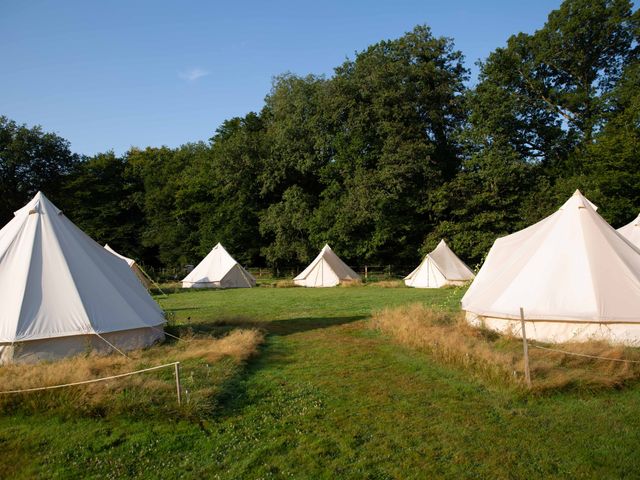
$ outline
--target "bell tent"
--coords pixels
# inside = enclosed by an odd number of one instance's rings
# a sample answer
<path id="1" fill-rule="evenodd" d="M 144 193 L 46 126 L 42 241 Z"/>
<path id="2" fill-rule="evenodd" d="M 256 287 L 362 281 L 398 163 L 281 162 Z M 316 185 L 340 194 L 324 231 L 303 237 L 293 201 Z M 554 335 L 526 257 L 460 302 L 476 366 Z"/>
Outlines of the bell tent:
<path id="1" fill-rule="evenodd" d="M 106 250 L 110 252 L 117 257 L 126 262 L 129 267 L 133 272 L 146 289 L 149 289 L 152 283 L 150 279 L 138 265 L 136 261 L 130 258 L 124 256 L 120 254 L 114 250 L 107 244 L 103 245 Z"/>
<path id="2" fill-rule="evenodd" d="M 470 268 L 450 249 L 444 240 L 441 240 L 437 247 L 431 252 L 425 256 L 421 264 L 404 279 L 406 285 L 410 287 L 421 288 L 439 288 L 446 285 L 461 285 L 473 279 L 474 275 Z"/>
<path id="3" fill-rule="evenodd" d="M 0 230 L 0 350 L 0 363 L 46 360 L 82 353 L 89 348 L 103 352 L 133 349 L 150 345 L 165 338 L 162 326 L 165 322 L 163 313 L 125 263 L 108 252 L 79 229 L 40 192 L 26 206 L 15 212 L 13 219 Z"/>
<path id="4" fill-rule="evenodd" d="M 640 214 L 638 217 L 628 224 L 616 230 L 631 243 L 638 248 L 640 248 Z"/>
<path id="5" fill-rule="evenodd" d="M 494 330 L 521 335 L 520 308 L 523 309 L 527 338 L 548 342 L 587 341 L 592 339 L 632 345 L 640 345 L 640 252 L 613 229 L 596 211 L 596 207 L 578 191 L 554 214 L 523 230 L 496 240 L 477 276 L 461 301 L 469 323 L 483 325 Z"/>
<path id="6" fill-rule="evenodd" d="M 343 262 L 332 250 L 329 245 L 325 245 L 317 257 L 306 267 L 304 271 L 294 278 L 294 284 L 307 287 L 333 287 L 346 280 L 360 280 L 361 277 Z"/>
<path id="7" fill-rule="evenodd" d="M 182 281 L 182 288 L 247 288 L 255 286 L 256 282 L 255 278 L 240 265 L 224 248 L 219 242 L 210 252 Z"/>

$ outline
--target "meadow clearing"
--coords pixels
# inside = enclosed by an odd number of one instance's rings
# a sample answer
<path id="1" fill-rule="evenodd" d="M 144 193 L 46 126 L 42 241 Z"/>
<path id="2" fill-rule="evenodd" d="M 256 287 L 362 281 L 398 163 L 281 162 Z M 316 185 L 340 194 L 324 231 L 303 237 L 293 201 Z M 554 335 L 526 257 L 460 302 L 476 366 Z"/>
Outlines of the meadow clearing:
<path id="1" fill-rule="evenodd" d="M 124 478 L 368 478 L 636 478 L 640 476 L 640 394 L 634 371 L 610 370 L 617 382 L 586 383 L 579 375 L 542 389 L 529 393 L 517 383 L 447 357 L 443 352 L 419 341 L 420 332 L 408 336 L 388 327 L 393 315 L 436 318 L 426 329 L 440 329 L 448 315 L 455 317 L 464 289 L 419 290 L 370 285 L 322 289 L 270 288 L 176 292 L 157 300 L 169 314 L 169 331 L 201 343 L 203 333 L 224 340 L 224 335 L 241 328 L 246 348 L 221 355 L 210 353 L 206 361 L 189 354 L 189 342 L 168 342 L 163 353 L 142 352 L 134 360 L 139 363 L 184 358 L 184 388 L 192 391 L 191 404 L 179 409 L 170 390 L 145 390 L 133 381 L 124 388 L 112 386 L 109 394 L 96 390 L 51 394 L 20 404 L 5 401 L 0 419 L 0 477 L 5 478 Z M 576 364 L 558 357 L 552 371 L 590 369 L 592 363 Z M 488 342 L 499 342 L 494 350 L 510 355 L 518 368 L 515 344 L 490 338 Z M 170 371 L 148 374 L 155 381 L 172 385 Z M 533 375 L 545 372 L 541 356 Z M 421 306 L 433 307 L 444 314 L 434 316 Z M 197 355 L 208 356 L 206 345 Z"/>

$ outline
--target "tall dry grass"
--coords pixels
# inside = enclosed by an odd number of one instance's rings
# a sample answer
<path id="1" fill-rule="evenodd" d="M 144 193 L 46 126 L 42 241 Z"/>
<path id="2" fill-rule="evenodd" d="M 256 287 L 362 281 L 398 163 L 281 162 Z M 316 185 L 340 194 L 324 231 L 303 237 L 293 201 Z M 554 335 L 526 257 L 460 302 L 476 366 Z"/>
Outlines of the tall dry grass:
<path id="1" fill-rule="evenodd" d="M 296 284 L 293 279 L 280 279 L 275 282 L 272 286 L 276 288 L 289 288 L 298 287 L 300 286 Z"/>
<path id="2" fill-rule="evenodd" d="M 376 281 L 368 283 L 368 285 L 377 287 L 382 288 L 403 288 L 405 287 L 404 280 L 379 280 L 381 281 Z"/>
<path id="3" fill-rule="evenodd" d="M 225 382 L 236 374 L 244 362 L 257 353 L 265 335 L 260 331 L 253 329 L 237 329 L 220 338 L 191 336 L 182 340 L 126 353 L 129 359 L 118 354 L 77 356 L 57 361 L 32 364 L 13 364 L 0 367 L 0 391 L 16 390 L 71 383 L 120 374 L 177 361 L 181 362 L 181 374 L 184 405 L 178 409 L 174 372 L 172 367 L 121 378 L 79 386 L 74 386 L 53 390 L 14 394 L 0 394 L 0 412 L 8 412 L 19 409 L 25 411 L 54 411 L 62 414 L 83 413 L 94 416 L 126 412 L 133 415 L 144 415 L 166 414 L 183 416 L 195 415 L 215 408 L 215 397 L 224 387 Z"/>
<path id="4" fill-rule="evenodd" d="M 522 339 L 500 335 L 491 331 L 470 326 L 464 319 L 462 312 L 454 313 L 432 309 L 418 303 L 408 306 L 384 310 L 374 314 L 371 320 L 372 327 L 391 337 L 400 344 L 427 352 L 438 361 L 463 368 L 480 378 L 490 382 L 524 389 Z M 538 392 L 578 389 L 617 388 L 640 379 L 640 364 L 606 361 L 568 355 L 535 348 L 535 342 L 530 342 L 529 352 L 533 391 Z M 584 343 L 570 343 L 553 346 L 566 351 L 617 359 L 640 360 L 640 349 L 610 345 L 604 342 L 588 342 Z"/>

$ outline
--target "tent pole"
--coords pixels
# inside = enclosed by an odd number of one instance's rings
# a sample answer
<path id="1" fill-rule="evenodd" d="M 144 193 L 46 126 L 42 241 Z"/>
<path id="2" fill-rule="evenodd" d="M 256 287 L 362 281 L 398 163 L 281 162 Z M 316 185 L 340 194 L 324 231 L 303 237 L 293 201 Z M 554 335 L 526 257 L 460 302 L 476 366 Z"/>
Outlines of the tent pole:
<path id="1" fill-rule="evenodd" d="M 180 362 L 176 362 L 175 365 L 175 377 L 176 383 L 177 397 L 178 405 L 181 405 L 182 401 L 181 389 L 180 374 Z"/>
<path id="2" fill-rule="evenodd" d="M 524 358 L 525 380 L 528 388 L 530 389 L 532 385 L 531 381 L 529 361 L 528 346 L 526 334 L 525 322 L 524 317 L 524 312 L 522 307 L 520 307 L 520 314 L 522 334 L 523 346 Z"/>

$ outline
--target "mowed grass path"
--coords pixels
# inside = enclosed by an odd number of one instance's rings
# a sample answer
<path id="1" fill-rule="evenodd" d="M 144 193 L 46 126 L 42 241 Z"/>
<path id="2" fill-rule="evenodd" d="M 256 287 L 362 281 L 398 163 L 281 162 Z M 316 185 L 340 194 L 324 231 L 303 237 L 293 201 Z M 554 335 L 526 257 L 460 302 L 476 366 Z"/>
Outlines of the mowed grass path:
<path id="1" fill-rule="evenodd" d="M 28 478 L 32 476 L 118 478 L 133 476 L 152 478 L 359 478 L 640 478 L 640 388 L 619 391 L 528 397 L 472 379 L 466 372 L 437 364 L 426 355 L 397 346 L 368 328 L 366 318 L 374 309 L 419 301 L 454 309 L 462 293 L 458 290 L 383 289 L 370 286 L 328 289 L 266 289 L 177 293 L 161 301 L 164 308 L 175 312 L 176 321 L 214 329 L 221 320 L 228 324 L 249 319 L 260 322 L 270 333 L 266 346 L 241 377 L 228 384 L 217 414 L 198 423 L 168 419 L 111 418 L 103 419 L 49 417 L 45 415 L 0 418 L 0 475 Z"/>

